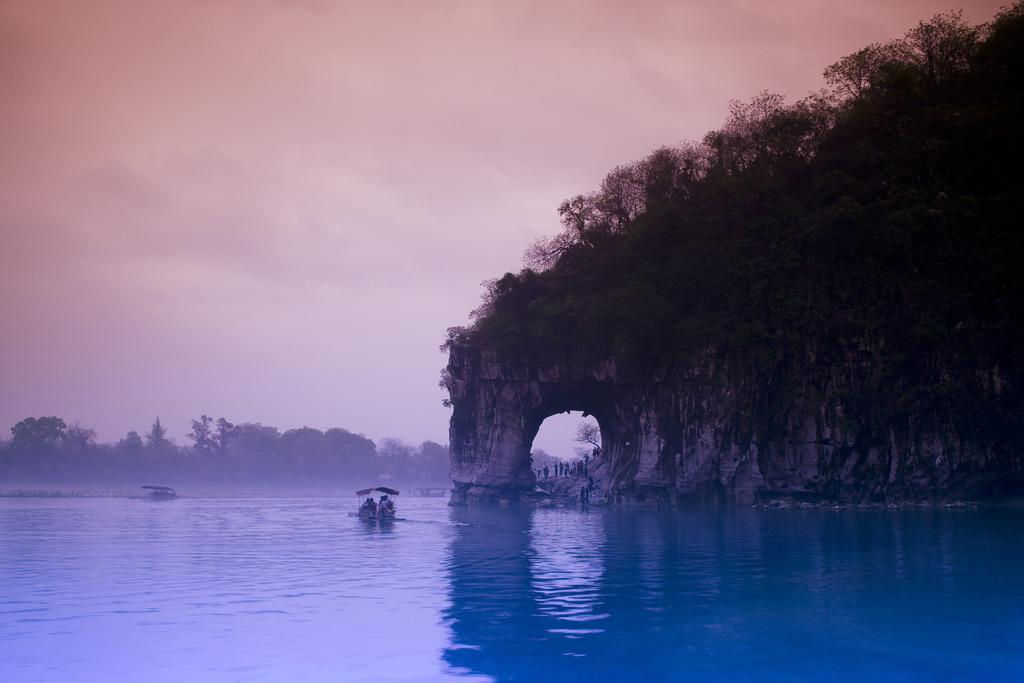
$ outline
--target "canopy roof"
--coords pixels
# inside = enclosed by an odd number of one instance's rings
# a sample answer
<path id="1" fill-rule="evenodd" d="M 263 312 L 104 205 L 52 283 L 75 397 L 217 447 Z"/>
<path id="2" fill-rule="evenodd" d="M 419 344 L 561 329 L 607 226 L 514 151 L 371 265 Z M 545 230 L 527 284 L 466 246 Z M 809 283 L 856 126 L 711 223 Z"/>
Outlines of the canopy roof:
<path id="1" fill-rule="evenodd" d="M 359 496 L 364 496 L 368 495 L 374 491 L 378 491 L 390 495 L 399 495 L 399 491 L 392 488 L 381 486 L 359 490 L 354 493 Z"/>

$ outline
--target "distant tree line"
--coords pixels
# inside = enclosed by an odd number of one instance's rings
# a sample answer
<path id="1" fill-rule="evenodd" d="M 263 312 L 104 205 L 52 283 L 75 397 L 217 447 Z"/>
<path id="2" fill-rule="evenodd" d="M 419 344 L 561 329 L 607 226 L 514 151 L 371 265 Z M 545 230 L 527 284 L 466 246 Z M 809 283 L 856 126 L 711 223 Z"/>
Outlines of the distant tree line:
<path id="1" fill-rule="evenodd" d="M 78 482 L 201 481 L 213 483 L 259 482 L 276 483 L 389 482 L 439 484 L 448 482 L 448 447 L 428 440 L 416 446 L 396 439 L 384 439 L 378 444 L 364 436 L 338 427 L 322 430 L 306 427 L 284 431 L 257 423 L 236 423 L 203 415 L 193 420 L 188 445 L 178 445 L 172 440 L 158 417 L 144 434 L 132 430 L 114 444 L 97 443 L 95 430 L 52 416 L 26 418 L 12 427 L 10 441 L 0 441 L 0 482 Z"/>

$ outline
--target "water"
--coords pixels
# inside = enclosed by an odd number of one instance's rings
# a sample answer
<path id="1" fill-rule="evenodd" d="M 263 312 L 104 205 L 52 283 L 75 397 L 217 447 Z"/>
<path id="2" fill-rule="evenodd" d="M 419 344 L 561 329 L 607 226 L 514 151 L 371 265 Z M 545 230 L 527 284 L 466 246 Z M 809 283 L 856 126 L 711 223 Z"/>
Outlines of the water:
<path id="1" fill-rule="evenodd" d="M 654 511 L 537 511 L 448 509 L 440 499 L 400 499 L 400 513 L 411 520 L 380 529 L 345 516 L 356 501 L 324 496 L 257 495 L 184 498 L 164 503 L 119 499 L 0 499 L 0 681 L 38 681 L 369 681 L 497 680 L 502 681 L 621 681 L 1024 680 L 1024 510 L 698 510 L 670 513 Z"/>

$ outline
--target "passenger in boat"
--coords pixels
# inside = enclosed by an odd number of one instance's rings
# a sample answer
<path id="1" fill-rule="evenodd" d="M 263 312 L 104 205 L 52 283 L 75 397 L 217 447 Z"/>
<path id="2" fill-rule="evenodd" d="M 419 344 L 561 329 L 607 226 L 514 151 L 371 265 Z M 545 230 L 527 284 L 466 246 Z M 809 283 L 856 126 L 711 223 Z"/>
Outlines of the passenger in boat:
<path id="1" fill-rule="evenodd" d="M 359 512 L 361 515 L 372 516 L 376 516 L 378 509 L 377 503 L 373 497 L 369 497 L 361 506 Z M 382 497 L 382 503 L 384 498 Z"/>
<path id="2" fill-rule="evenodd" d="M 386 493 L 381 498 L 378 508 L 378 514 L 383 517 L 395 517 L 395 507 L 393 502 Z"/>

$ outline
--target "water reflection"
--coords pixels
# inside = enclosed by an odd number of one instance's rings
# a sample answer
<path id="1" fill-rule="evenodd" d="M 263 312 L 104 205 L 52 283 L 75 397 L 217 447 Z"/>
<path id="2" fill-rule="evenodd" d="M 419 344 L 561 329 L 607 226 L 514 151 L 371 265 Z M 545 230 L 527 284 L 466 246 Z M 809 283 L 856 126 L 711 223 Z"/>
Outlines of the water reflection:
<path id="1" fill-rule="evenodd" d="M 545 620 L 547 633 L 561 636 L 568 641 L 605 632 L 600 623 L 610 616 L 601 606 L 601 586 L 604 568 L 603 557 L 604 533 L 600 518 L 572 513 L 541 512 L 532 516 L 528 532 L 530 551 L 531 588 L 538 608 L 537 616 Z M 564 654 L 574 656 L 585 656 L 569 643 L 562 643 Z"/>
<path id="2" fill-rule="evenodd" d="M 479 674 L 494 680 L 673 680 L 684 679 L 831 680 L 1019 677 L 1024 671 L 1024 596 L 1016 578 L 1024 535 L 1024 513 L 1017 510 L 790 511 L 722 509 L 675 512 L 455 510 L 446 566 L 450 600 L 444 615 L 452 640 L 441 656 L 453 674 Z"/>
<path id="3" fill-rule="evenodd" d="M 542 640 L 543 634 L 532 618 L 538 609 L 530 585 L 529 535 L 530 512 L 520 510 L 452 509 L 452 520 L 455 526 L 446 565 L 449 575 L 449 607 L 443 615 L 451 631 L 451 642 L 442 655 L 454 672 L 488 673 L 493 670 L 493 659 L 513 661 L 528 657 L 534 643 Z"/>

